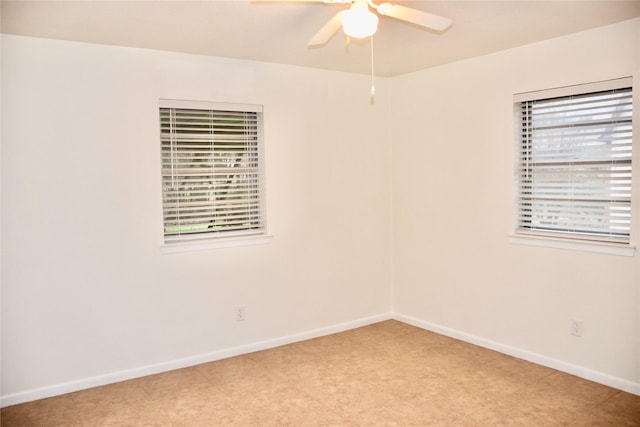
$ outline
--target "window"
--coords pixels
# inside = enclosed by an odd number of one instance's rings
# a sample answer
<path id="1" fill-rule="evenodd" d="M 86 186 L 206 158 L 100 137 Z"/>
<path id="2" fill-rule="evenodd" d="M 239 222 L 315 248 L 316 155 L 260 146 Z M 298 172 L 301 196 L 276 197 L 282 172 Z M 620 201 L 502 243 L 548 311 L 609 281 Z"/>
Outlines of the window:
<path id="1" fill-rule="evenodd" d="M 261 234 L 265 233 L 264 208 L 264 197 L 262 187 L 261 130 L 262 110 L 260 106 L 160 100 L 161 162 L 163 197 L 164 238 L 166 243 L 202 240 L 223 237 Z"/>
<path id="2" fill-rule="evenodd" d="M 591 84 L 523 94 L 514 96 L 517 119 L 518 146 L 517 173 L 518 189 L 516 233 L 616 243 L 629 243 L 631 216 L 632 144 L 632 100 L 631 79 L 627 78 Z"/>

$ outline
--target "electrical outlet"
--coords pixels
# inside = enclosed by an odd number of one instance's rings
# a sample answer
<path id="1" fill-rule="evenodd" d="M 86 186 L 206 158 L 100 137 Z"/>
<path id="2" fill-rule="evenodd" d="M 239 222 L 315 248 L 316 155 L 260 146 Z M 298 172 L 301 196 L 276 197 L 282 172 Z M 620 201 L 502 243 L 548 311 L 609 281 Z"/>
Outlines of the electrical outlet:
<path id="1" fill-rule="evenodd" d="M 242 321 L 244 321 L 246 317 L 245 307 L 243 306 L 237 306 L 235 309 L 235 317 L 237 322 Z"/>
<path id="2" fill-rule="evenodd" d="M 570 331 L 571 335 L 573 335 L 577 337 L 582 337 L 583 333 L 583 322 L 582 320 L 578 320 L 572 319 L 571 322 L 571 327 Z"/>

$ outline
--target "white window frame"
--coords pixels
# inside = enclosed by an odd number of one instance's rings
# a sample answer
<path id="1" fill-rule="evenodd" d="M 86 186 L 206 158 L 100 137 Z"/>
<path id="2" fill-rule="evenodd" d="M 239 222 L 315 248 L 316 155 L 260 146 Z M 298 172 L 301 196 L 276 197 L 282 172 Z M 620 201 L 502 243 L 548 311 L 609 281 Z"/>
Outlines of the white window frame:
<path id="1" fill-rule="evenodd" d="M 632 88 L 632 78 L 625 78 L 593 83 L 518 94 L 514 95 L 514 102 L 516 163 L 516 205 L 514 233 L 509 236 L 512 243 L 631 256 L 635 253 L 635 249 L 631 244 L 631 171 L 631 156 L 617 160 L 615 155 L 611 155 L 610 164 L 620 163 L 620 167 L 627 168 L 624 179 L 628 182 L 621 186 L 612 186 L 610 198 L 616 202 L 601 201 L 603 209 L 620 202 L 629 213 L 624 212 L 621 219 L 629 224 L 625 234 L 624 225 L 621 232 L 614 232 L 611 226 L 608 230 L 609 234 L 582 230 L 573 233 L 568 227 L 562 230 L 562 221 L 552 225 L 550 230 L 544 230 L 544 226 L 528 226 L 527 220 L 531 218 L 525 209 L 520 209 L 527 203 L 531 203 L 531 197 L 547 197 L 550 192 L 546 187 L 536 191 L 525 187 L 532 182 L 527 180 L 528 174 L 536 172 L 537 165 L 532 166 L 528 164 L 533 155 L 540 157 L 547 155 L 552 156 L 555 160 L 566 153 L 549 152 L 543 151 L 549 148 L 556 150 L 552 145 L 542 148 L 536 148 L 535 137 L 542 138 L 541 133 L 550 130 L 534 128 L 527 120 L 531 117 L 529 108 L 538 101 L 553 100 L 567 98 L 572 104 L 586 94 Z M 577 157 L 576 146 L 580 151 L 580 156 L 584 156 L 586 151 L 577 145 L 567 144 L 572 161 L 567 161 L 561 166 L 567 170 L 580 171 L 583 177 L 588 176 L 580 164 L 584 157 Z M 567 186 L 566 182 L 558 181 L 533 181 L 533 186 Z M 556 122 L 553 126 L 563 129 L 562 136 L 554 135 L 554 138 L 562 138 L 564 144 L 568 140 L 565 131 L 570 127 L 565 123 L 560 124 Z M 584 182 L 578 182 L 575 187 L 571 184 L 571 193 L 587 192 Z M 614 149 L 631 150 L 630 137 L 628 145 Z M 579 204 L 567 197 L 565 203 Z M 549 163 L 537 162 L 544 167 L 549 167 Z M 602 178 L 603 172 L 598 170 L 598 179 Z M 582 217 L 576 224 L 589 218 Z M 613 178 L 609 177 L 609 184 L 613 184 Z M 603 158 L 598 158 L 598 162 L 603 162 Z M 629 116 L 625 121 L 632 121 Z M 574 133 L 571 138 L 578 138 Z M 584 198 L 593 197 L 589 195 Z"/>
<path id="2" fill-rule="evenodd" d="M 162 194 L 162 227 L 163 243 L 160 250 L 164 253 L 169 253 L 269 243 L 272 237 L 266 231 L 266 204 L 263 144 L 263 109 L 261 105 L 161 99 L 159 105 Z M 244 115 L 251 121 L 252 125 L 245 129 L 235 128 L 229 133 L 222 133 L 213 127 L 221 125 L 223 119 L 228 127 L 227 116 L 232 116 L 236 119 Z M 221 192 L 220 182 L 243 189 L 247 181 L 250 186 L 244 199 L 231 199 Z M 215 150 L 221 147 L 242 159 L 242 163 L 225 165 L 226 157 Z M 195 185 L 184 185 L 188 176 L 196 176 L 200 181 Z M 242 219 L 230 220 L 234 213 L 239 211 Z M 196 110 L 193 118 L 185 118 L 190 110 Z M 186 128 L 188 133 L 180 133 L 178 127 Z M 198 164 L 195 174 L 188 170 Z M 213 227 L 220 219 L 224 219 L 220 226 Z M 212 116 L 209 122 L 202 118 L 206 115 Z M 203 124 L 205 128 L 208 134 L 200 131 Z M 177 123 L 182 118 L 184 123 Z M 203 183 L 209 186 L 203 188 Z"/>

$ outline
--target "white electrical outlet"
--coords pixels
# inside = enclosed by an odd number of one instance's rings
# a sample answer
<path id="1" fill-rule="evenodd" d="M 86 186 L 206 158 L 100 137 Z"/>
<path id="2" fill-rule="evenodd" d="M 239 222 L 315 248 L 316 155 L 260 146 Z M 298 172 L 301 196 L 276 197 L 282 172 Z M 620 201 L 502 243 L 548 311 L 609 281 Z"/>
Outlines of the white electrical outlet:
<path id="1" fill-rule="evenodd" d="M 235 309 L 235 315 L 236 321 L 244 321 L 246 317 L 245 307 L 243 306 L 237 306 Z"/>
<path id="2" fill-rule="evenodd" d="M 571 327 L 570 331 L 571 335 L 573 335 L 577 337 L 582 337 L 583 333 L 583 322 L 582 320 L 578 320 L 572 319 L 571 322 Z"/>

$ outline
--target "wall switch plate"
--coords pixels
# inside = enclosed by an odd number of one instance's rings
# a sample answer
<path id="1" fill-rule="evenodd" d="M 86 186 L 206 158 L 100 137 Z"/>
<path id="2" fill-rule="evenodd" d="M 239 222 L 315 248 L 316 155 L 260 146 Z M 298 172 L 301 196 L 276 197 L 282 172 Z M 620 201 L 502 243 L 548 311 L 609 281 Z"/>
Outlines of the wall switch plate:
<path id="1" fill-rule="evenodd" d="M 571 322 L 571 327 L 570 331 L 571 335 L 573 335 L 577 337 L 582 337 L 583 333 L 583 322 L 582 320 L 578 320 L 572 319 Z"/>
<path id="2" fill-rule="evenodd" d="M 235 317 L 236 321 L 244 321 L 246 317 L 245 307 L 243 306 L 237 306 L 235 309 Z"/>

